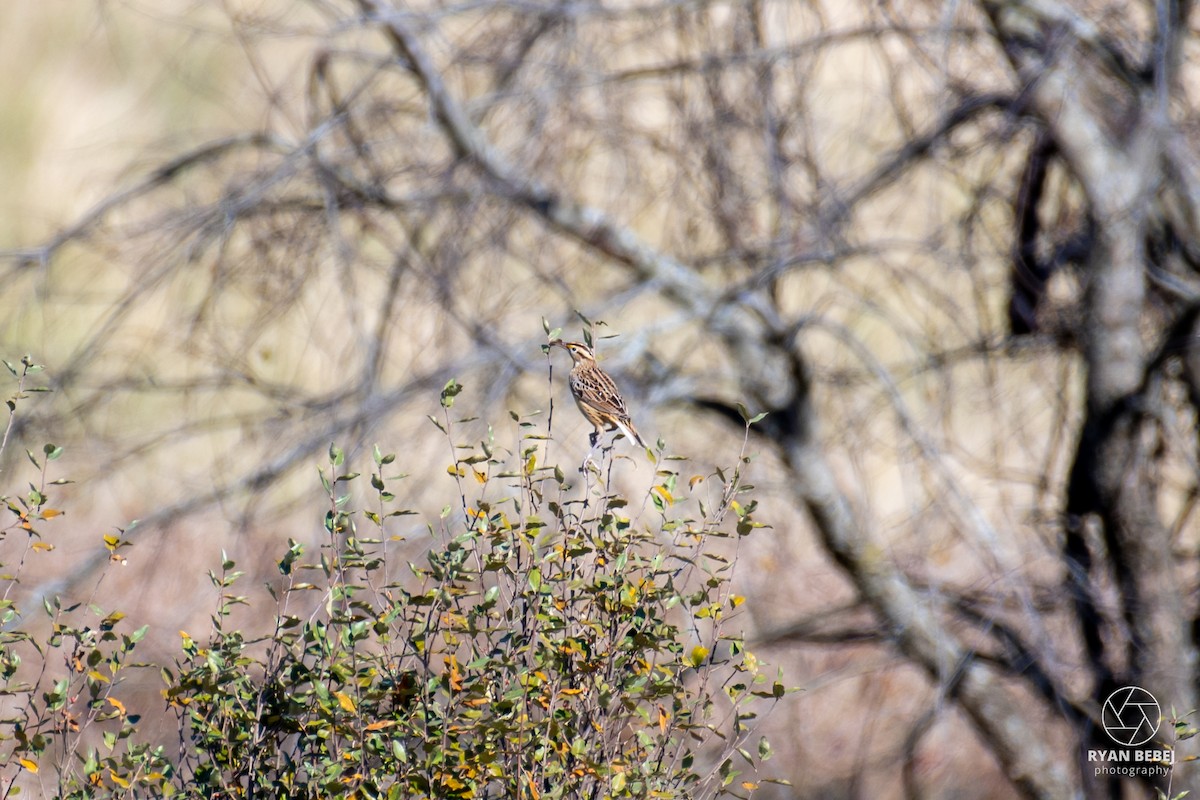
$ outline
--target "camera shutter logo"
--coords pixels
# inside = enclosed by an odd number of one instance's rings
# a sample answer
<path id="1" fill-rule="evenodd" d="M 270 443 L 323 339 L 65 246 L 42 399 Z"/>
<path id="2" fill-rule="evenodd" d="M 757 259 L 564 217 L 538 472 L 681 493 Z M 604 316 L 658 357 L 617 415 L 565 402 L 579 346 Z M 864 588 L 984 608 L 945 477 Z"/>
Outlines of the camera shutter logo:
<path id="1" fill-rule="evenodd" d="M 1148 691 L 1136 686 L 1127 686 L 1115 691 L 1105 700 L 1102 710 L 1102 723 L 1106 732 L 1115 742 L 1127 746 L 1138 746 L 1150 741 L 1157 732 L 1160 724 L 1160 707 L 1155 697 Z"/>

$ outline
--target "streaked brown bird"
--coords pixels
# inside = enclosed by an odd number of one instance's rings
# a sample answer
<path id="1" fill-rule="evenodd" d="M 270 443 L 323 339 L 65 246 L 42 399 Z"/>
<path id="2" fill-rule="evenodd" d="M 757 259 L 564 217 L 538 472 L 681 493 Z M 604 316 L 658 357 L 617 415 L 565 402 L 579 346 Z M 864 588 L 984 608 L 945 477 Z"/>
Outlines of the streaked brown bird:
<path id="1" fill-rule="evenodd" d="M 564 348 L 573 358 L 573 366 L 569 374 L 569 387 L 580 411 L 595 429 L 590 435 L 590 442 L 594 448 L 602 432 L 606 430 L 619 430 L 634 443 L 643 448 L 647 446 L 632 422 L 625 402 L 611 377 L 598 366 L 593 349 L 584 343 L 554 339 L 549 345 Z"/>

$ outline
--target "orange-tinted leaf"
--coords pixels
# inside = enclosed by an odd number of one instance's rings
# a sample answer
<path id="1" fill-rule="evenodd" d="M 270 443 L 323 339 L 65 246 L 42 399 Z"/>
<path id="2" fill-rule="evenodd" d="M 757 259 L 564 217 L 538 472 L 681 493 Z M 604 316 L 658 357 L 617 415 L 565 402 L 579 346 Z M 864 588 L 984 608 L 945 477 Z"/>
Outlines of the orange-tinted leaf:
<path id="1" fill-rule="evenodd" d="M 385 729 L 393 726 L 397 724 L 395 720 L 380 720 L 366 726 L 365 730 L 371 732 Z"/>
<path id="2" fill-rule="evenodd" d="M 463 687 L 462 678 L 456 656 L 451 655 L 443 659 L 449 674 L 448 678 L 450 687 L 454 691 L 461 691 Z"/>

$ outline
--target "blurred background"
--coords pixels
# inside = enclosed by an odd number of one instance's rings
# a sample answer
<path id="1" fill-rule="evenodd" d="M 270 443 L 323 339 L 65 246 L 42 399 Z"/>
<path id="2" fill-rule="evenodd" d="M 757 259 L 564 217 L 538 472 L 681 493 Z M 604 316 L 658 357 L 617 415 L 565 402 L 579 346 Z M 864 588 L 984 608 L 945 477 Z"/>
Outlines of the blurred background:
<path id="1" fill-rule="evenodd" d="M 3 463 L 4 493 L 24 491 L 27 449 L 63 445 L 53 505 L 68 512 L 43 531 L 57 557 L 29 560 L 14 593 L 33 609 L 45 595 L 96 600 L 153 622 L 145 658 L 172 659 L 180 630 L 204 629 L 215 598 L 206 573 L 227 554 L 259 582 L 270 580 L 287 540 L 320 541 L 323 499 L 315 473 L 332 441 L 362 460 L 378 442 L 410 476 L 406 504 L 432 517 L 457 498 L 445 436 L 429 421 L 446 380 L 461 382 L 462 439 L 515 441 L 509 415 L 541 412 L 553 460 L 575 469 L 591 429 L 569 402 L 566 354 L 543 355 L 547 325 L 577 339 L 590 324 L 603 367 L 616 377 L 643 435 L 704 473 L 737 462 L 745 430 L 737 405 L 765 416 L 746 444 L 760 520 L 772 526 L 747 539 L 735 573 L 755 651 L 799 688 L 764 724 L 789 787 L 764 788 L 759 797 L 1153 797 L 1153 783 L 1097 778 L 1083 753 L 1100 741 L 1099 704 L 1115 686 L 1137 682 L 1180 711 L 1195 708 L 1196 407 L 1200 392 L 1190 346 L 1200 303 L 1194 35 L 1187 2 L 861 2 L 589 0 L 393 4 L 374 0 L 98 0 L 65 4 L 5 0 L 0 28 L 0 251 L 0 354 L 11 363 L 31 353 L 52 392 L 21 401 Z M 641 459 L 619 471 L 623 491 L 644 496 L 655 468 Z M 114 571 L 100 537 L 121 527 L 133 545 Z M 148 685 L 141 712 L 152 716 L 161 701 Z M 1170 789 L 1193 780 L 1181 765 Z"/>

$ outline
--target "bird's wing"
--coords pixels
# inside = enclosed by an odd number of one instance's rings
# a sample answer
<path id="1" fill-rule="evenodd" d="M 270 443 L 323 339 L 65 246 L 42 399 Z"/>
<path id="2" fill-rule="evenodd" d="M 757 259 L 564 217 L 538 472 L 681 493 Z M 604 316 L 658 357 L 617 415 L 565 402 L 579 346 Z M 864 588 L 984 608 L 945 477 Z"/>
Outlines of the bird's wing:
<path id="1" fill-rule="evenodd" d="M 576 394 L 580 402 L 601 413 L 621 417 L 628 417 L 628 411 L 625 403 L 612 379 L 605 373 L 597 369 L 579 377 L 580 389 Z"/>

